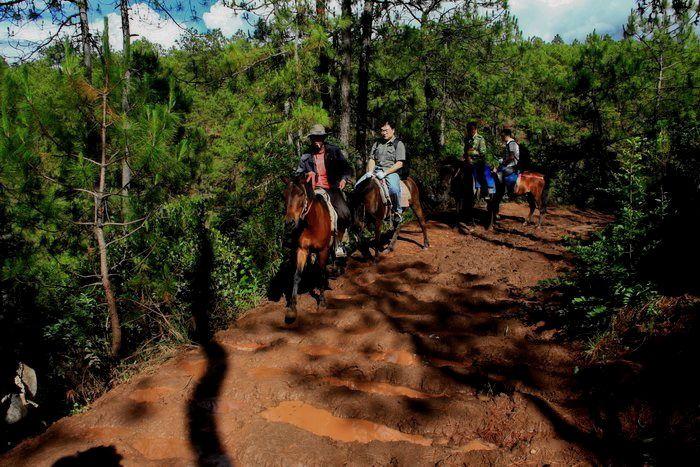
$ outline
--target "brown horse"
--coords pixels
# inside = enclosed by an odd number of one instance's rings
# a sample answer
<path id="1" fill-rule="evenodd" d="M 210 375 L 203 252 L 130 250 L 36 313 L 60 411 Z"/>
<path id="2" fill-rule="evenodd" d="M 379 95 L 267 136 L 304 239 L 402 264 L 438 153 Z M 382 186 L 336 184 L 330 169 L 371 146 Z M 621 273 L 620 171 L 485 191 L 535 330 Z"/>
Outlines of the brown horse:
<path id="1" fill-rule="evenodd" d="M 351 203 L 356 222 L 360 228 L 364 228 L 368 217 L 374 224 L 375 236 L 374 240 L 375 252 L 375 258 L 377 262 L 381 246 L 381 232 L 383 220 L 389 215 L 390 207 L 384 203 L 380 189 L 373 177 L 361 182 L 354 190 Z M 423 249 L 429 248 L 429 241 L 426 227 L 426 223 L 420 199 L 420 195 L 417 183 L 409 176 L 404 182 L 410 193 L 409 205 L 415 214 L 423 234 Z M 389 251 L 393 251 L 401 226 L 396 224 L 388 247 Z"/>
<path id="2" fill-rule="evenodd" d="M 528 217 L 522 225 L 527 225 L 531 223 L 535 209 L 539 210 L 537 229 L 542 225 L 543 218 L 547 211 L 547 182 L 544 175 L 540 173 L 532 171 L 523 171 L 519 175 L 513 189 L 513 194 L 517 196 L 525 195 L 529 205 L 530 211 Z M 489 223 L 487 228 L 495 224 L 498 218 L 499 208 L 506 190 L 505 184 L 501 183 L 495 176 L 496 186 L 496 194 L 489 204 Z"/>
<path id="3" fill-rule="evenodd" d="M 478 191 L 475 187 L 472 165 L 467 162 L 452 160 L 445 160 L 441 165 L 440 175 L 446 194 L 451 194 L 456 203 L 458 224 L 468 218 L 477 199 Z M 539 210 L 538 228 L 540 226 L 547 209 L 547 180 L 543 174 L 531 171 L 524 171 L 519 175 L 512 194 L 519 196 L 525 195 L 530 207 L 530 213 L 524 225 L 531 223 L 535 208 Z M 487 203 L 488 218 L 486 228 L 492 227 L 497 221 L 501 202 L 506 191 L 505 185 L 494 175 L 494 180 L 496 184 L 496 194 Z"/>
<path id="4" fill-rule="evenodd" d="M 297 294 L 300 281 L 309 256 L 314 252 L 317 256 L 317 264 L 319 268 L 318 280 L 316 285 L 319 290 L 318 295 L 318 307 L 325 305 L 325 291 L 328 287 L 328 273 L 326 267 L 330 257 L 333 238 L 330 214 L 327 204 L 320 195 L 314 194 L 313 189 L 310 184 L 304 182 L 301 177 L 288 182 L 284 194 L 286 208 L 285 219 L 286 223 L 294 228 L 296 243 L 295 261 L 296 265 L 292 288 L 288 301 L 288 306 L 285 316 L 285 324 L 291 324 L 297 319 Z M 340 231 L 341 225 L 339 221 L 338 238 L 342 238 L 344 231 Z"/>

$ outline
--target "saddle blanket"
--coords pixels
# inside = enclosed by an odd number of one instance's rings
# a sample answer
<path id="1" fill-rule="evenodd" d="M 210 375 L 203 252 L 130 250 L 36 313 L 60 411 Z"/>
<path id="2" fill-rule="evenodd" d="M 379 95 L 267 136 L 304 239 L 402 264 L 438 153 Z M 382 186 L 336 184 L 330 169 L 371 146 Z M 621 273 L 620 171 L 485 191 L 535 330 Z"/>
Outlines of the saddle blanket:
<path id="1" fill-rule="evenodd" d="M 403 180 L 400 180 L 400 194 L 399 199 L 401 209 L 410 207 L 410 192 Z M 373 180 L 379 187 L 382 195 L 382 199 L 385 205 L 392 205 L 388 187 L 386 180 L 380 180 L 374 177 Z"/>
<path id="2" fill-rule="evenodd" d="M 321 188 L 317 188 L 314 190 L 314 194 L 321 196 L 328 208 L 331 222 L 331 229 L 334 234 L 337 232 L 337 213 L 332 204 L 329 193 L 325 189 Z"/>
<path id="3" fill-rule="evenodd" d="M 390 205 L 391 201 L 386 180 L 380 180 L 370 174 L 364 174 L 355 184 L 356 188 L 361 182 L 370 177 L 379 188 L 382 196 L 382 200 L 385 205 Z M 410 207 L 410 192 L 403 180 L 400 180 L 400 208 L 406 208 Z"/>

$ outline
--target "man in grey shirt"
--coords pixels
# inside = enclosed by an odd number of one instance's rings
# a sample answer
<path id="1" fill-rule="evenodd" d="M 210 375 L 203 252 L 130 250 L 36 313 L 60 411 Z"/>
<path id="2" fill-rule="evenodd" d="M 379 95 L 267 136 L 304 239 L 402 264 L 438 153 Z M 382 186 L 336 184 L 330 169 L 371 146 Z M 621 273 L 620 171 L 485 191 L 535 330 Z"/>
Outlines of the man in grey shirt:
<path id="1" fill-rule="evenodd" d="M 394 125 L 387 120 L 381 128 L 381 132 L 384 142 L 378 142 L 373 145 L 367 167 L 367 173 L 375 175 L 379 179 L 386 179 L 394 213 L 394 222 L 397 224 L 401 222 L 401 215 L 402 209 L 400 205 L 401 187 L 398 171 L 402 168 L 406 158 L 405 146 L 402 142 L 396 139 Z"/>

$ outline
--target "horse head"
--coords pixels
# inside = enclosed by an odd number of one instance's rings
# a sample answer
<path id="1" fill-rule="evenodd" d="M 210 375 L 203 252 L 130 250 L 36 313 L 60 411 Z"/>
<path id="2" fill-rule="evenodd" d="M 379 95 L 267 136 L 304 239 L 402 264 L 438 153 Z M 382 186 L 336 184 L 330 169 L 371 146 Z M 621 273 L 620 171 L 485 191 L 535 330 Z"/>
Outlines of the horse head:
<path id="1" fill-rule="evenodd" d="M 298 226 L 305 216 L 311 203 L 312 195 L 313 190 L 302 175 L 291 179 L 286 182 L 287 185 L 284 191 L 285 207 L 285 214 L 284 218 L 287 225 L 294 228 Z"/>
<path id="2" fill-rule="evenodd" d="M 450 194 L 454 194 L 455 188 L 455 184 L 459 185 L 463 183 L 463 176 L 466 164 L 463 162 L 452 158 L 448 158 L 443 160 L 440 164 L 439 174 L 440 186 L 441 189 L 439 193 L 440 199 L 444 202 Z"/>

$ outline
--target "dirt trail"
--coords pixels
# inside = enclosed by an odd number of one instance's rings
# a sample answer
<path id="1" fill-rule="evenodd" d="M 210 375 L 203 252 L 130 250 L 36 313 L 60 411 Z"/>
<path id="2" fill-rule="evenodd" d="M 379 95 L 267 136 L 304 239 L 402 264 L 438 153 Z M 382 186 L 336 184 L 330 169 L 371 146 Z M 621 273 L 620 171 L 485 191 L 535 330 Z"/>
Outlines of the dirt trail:
<path id="1" fill-rule="evenodd" d="M 461 235 L 442 223 L 430 222 L 431 248 L 422 252 L 413 241 L 421 238 L 416 226 L 409 225 L 395 252 L 384 256 L 377 266 L 352 260 L 346 275 L 332 282 L 328 310 L 315 313 L 315 303 L 308 295 L 300 298 L 300 326 L 291 330 L 282 326 L 284 303 L 267 303 L 249 312 L 231 328 L 216 335 L 216 341 L 203 350 L 186 351 L 154 370 L 108 392 L 84 414 L 62 419 L 38 437 L 24 442 L 0 460 L 1 465 L 50 465 L 61 458 L 62 466 L 79 459 L 102 465 L 121 459 L 122 465 L 227 465 L 325 465 L 334 464 L 371 465 L 591 464 L 600 459 L 586 402 L 575 381 L 576 352 L 556 340 L 556 331 L 541 323 L 529 324 L 518 318 L 532 296 L 530 288 L 542 279 L 554 277 L 567 266 L 561 236 L 585 234 L 603 225 L 608 219 L 595 213 L 553 208 L 546 226 L 539 230 L 520 226 L 526 207 L 508 203 L 499 233 L 476 228 L 471 235 Z"/>

